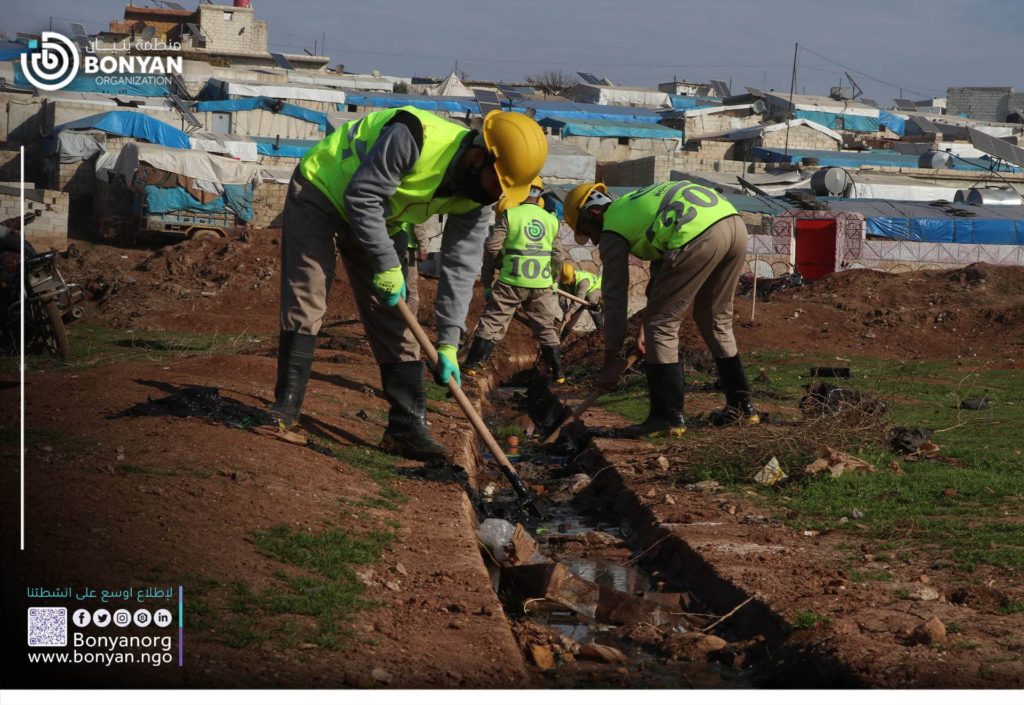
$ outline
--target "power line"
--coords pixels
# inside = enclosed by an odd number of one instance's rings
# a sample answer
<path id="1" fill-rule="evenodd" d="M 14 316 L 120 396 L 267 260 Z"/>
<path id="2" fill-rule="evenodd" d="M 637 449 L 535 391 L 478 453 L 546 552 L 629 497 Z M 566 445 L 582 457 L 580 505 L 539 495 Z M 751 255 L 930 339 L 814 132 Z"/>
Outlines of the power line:
<path id="1" fill-rule="evenodd" d="M 931 88 L 919 87 L 922 90 L 932 91 L 930 95 L 914 90 L 910 87 L 899 85 L 870 75 L 852 68 L 804 47 L 800 49 L 865 78 L 896 88 L 900 89 L 925 98 L 933 97 L 942 92 Z"/>

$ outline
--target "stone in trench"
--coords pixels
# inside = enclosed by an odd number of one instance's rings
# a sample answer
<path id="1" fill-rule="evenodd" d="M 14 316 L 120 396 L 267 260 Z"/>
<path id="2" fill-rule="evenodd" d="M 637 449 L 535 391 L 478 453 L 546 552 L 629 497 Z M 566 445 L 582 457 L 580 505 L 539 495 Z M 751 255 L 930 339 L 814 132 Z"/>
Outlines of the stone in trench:
<path id="1" fill-rule="evenodd" d="M 645 646 L 654 646 L 660 643 L 664 638 L 664 634 L 652 625 L 644 623 L 638 623 L 622 628 L 619 632 L 621 638 L 627 641 Z"/>
<path id="2" fill-rule="evenodd" d="M 661 644 L 661 651 L 674 660 L 705 660 L 728 645 L 724 639 L 715 636 L 696 632 L 672 633 Z"/>
<path id="3" fill-rule="evenodd" d="M 580 473 L 574 475 L 569 478 L 565 485 L 564 490 L 570 494 L 574 495 L 578 494 L 588 487 L 591 482 L 591 478 L 585 474 Z"/>
<path id="4" fill-rule="evenodd" d="M 921 601 L 937 601 L 940 597 L 940 593 L 933 588 L 929 587 L 921 586 L 914 591 L 911 596 L 914 600 Z"/>
<path id="5" fill-rule="evenodd" d="M 529 647 L 531 656 L 534 662 L 540 670 L 545 671 L 555 668 L 554 658 L 550 646 L 538 644 L 534 644 Z"/>
<path id="6" fill-rule="evenodd" d="M 719 482 L 715 480 L 708 480 L 695 483 L 688 484 L 684 486 L 684 489 L 695 492 L 707 492 L 709 493 L 721 491 L 723 489 Z"/>
<path id="7" fill-rule="evenodd" d="M 619 650 L 612 647 L 596 644 L 582 644 L 579 649 L 578 656 L 582 659 L 596 661 L 607 664 L 628 663 L 628 657 Z"/>
<path id="8" fill-rule="evenodd" d="M 392 683 L 392 675 L 384 669 L 379 667 L 372 669 L 371 674 L 372 678 L 377 682 L 388 684 Z"/>
<path id="9" fill-rule="evenodd" d="M 914 643 L 928 645 L 944 639 L 946 635 L 946 628 L 939 618 L 933 617 L 915 628 L 911 635 L 911 639 Z"/>

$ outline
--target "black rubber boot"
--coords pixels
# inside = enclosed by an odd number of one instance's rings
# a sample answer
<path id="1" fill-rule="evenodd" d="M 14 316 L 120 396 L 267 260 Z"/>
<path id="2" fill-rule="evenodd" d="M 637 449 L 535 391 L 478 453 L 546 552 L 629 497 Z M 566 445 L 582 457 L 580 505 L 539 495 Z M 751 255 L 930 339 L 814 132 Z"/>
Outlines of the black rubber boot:
<path id="1" fill-rule="evenodd" d="M 549 369 L 552 379 L 555 384 L 563 384 L 565 381 L 565 376 L 562 368 L 561 351 L 560 346 L 554 345 L 552 346 L 541 346 L 541 351 L 543 358 Z"/>
<path id="2" fill-rule="evenodd" d="M 280 331 L 279 350 L 275 402 L 269 413 L 279 425 L 285 428 L 289 428 L 297 423 L 310 376 L 314 353 L 316 336 L 289 331 Z"/>
<path id="3" fill-rule="evenodd" d="M 591 312 L 591 317 L 594 324 L 596 330 L 602 330 L 604 325 L 604 316 L 603 312 Z"/>
<path id="4" fill-rule="evenodd" d="M 428 460 L 453 460 L 452 450 L 434 440 L 426 423 L 427 398 L 425 389 L 424 366 L 422 360 L 380 365 L 384 397 L 390 404 L 389 423 L 381 442 L 382 449 L 411 459 Z"/>
<path id="5" fill-rule="evenodd" d="M 716 359 L 716 364 L 720 380 L 726 396 L 726 405 L 724 409 L 713 411 L 709 418 L 717 426 L 737 423 L 742 425 L 757 424 L 760 420 L 757 412 L 752 405 L 749 382 L 739 354 L 732 357 Z"/>
<path id="6" fill-rule="evenodd" d="M 475 375 L 487 362 L 492 352 L 496 342 L 492 340 L 487 340 L 480 337 L 475 337 L 461 369 L 471 375 Z"/>
<path id="7" fill-rule="evenodd" d="M 650 410 L 647 419 L 642 423 L 629 426 L 622 430 L 623 435 L 634 437 L 681 437 L 685 431 L 686 426 L 683 414 L 684 404 L 684 391 L 683 362 L 659 364 L 646 364 L 646 371 L 650 402 Z"/>

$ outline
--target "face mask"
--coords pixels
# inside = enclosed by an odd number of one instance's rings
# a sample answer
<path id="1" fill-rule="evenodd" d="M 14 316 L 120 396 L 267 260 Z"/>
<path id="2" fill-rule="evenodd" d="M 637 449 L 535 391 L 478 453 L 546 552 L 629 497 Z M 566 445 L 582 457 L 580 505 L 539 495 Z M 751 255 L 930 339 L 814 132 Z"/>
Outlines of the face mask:
<path id="1" fill-rule="evenodd" d="M 484 167 L 477 169 L 470 166 L 461 180 L 460 189 L 468 198 L 482 205 L 490 205 L 496 202 L 499 198 L 493 196 L 488 190 L 483 187 L 481 175 Z"/>

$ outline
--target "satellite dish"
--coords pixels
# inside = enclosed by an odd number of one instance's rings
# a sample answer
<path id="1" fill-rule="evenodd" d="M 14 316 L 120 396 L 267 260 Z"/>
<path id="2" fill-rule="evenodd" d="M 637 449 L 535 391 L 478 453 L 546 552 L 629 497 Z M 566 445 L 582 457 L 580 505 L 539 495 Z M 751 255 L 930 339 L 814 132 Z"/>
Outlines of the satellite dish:
<path id="1" fill-rule="evenodd" d="M 149 41 L 155 36 L 156 32 L 156 28 L 152 26 L 148 26 L 142 31 L 141 38 L 144 41 Z"/>

